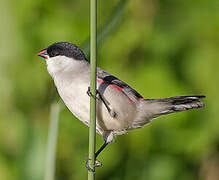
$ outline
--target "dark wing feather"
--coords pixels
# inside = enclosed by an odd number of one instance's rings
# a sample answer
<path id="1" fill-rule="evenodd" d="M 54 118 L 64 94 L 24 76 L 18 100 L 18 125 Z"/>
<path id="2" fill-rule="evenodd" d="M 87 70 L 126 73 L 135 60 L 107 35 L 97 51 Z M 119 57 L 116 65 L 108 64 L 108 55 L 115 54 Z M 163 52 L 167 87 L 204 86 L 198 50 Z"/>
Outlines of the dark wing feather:
<path id="1" fill-rule="evenodd" d="M 110 74 L 102 69 L 98 67 L 97 68 L 97 77 L 105 82 L 109 84 L 113 84 L 118 86 L 122 89 L 125 94 L 129 96 L 130 95 L 135 97 L 136 98 L 143 98 L 138 92 L 133 89 L 128 85 L 114 76 Z"/>

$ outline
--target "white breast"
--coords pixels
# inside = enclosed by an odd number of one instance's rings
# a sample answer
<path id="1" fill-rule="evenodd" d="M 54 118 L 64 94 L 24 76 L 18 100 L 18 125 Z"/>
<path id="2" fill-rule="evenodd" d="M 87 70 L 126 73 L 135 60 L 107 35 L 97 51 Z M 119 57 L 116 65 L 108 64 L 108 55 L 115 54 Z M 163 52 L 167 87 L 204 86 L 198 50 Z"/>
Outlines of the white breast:
<path id="1" fill-rule="evenodd" d="M 71 112 L 80 120 L 87 125 L 88 125 L 89 117 L 89 107 L 90 103 L 89 102 L 89 97 L 86 92 L 87 92 L 89 84 L 85 82 L 82 82 L 78 80 L 73 80 L 70 82 L 62 82 L 58 79 L 60 78 L 55 78 L 55 83 L 59 93 L 64 102 Z"/>

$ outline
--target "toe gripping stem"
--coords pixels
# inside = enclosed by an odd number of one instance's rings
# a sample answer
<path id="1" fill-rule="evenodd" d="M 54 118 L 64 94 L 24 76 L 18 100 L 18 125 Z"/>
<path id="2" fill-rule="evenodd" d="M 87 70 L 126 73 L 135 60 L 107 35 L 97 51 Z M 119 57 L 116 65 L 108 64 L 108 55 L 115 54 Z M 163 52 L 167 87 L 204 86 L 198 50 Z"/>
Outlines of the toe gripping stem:
<path id="1" fill-rule="evenodd" d="M 87 156 L 86 159 L 86 165 L 85 166 L 88 170 L 89 171 L 93 174 L 95 174 L 94 168 L 93 170 L 89 165 L 89 161 L 92 159 L 89 159 Z M 100 161 L 96 160 L 95 161 L 94 167 L 101 167 L 102 165 L 102 163 Z"/>
<path id="2" fill-rule="evenodd" d="M 116 117 L 116 113 L 112 108 L 110 105 L 108 105 L 106 101 L 97 89 L 96 91 L 99 96 L 99 97 L 93 95 L 90 91 L 90 87 L 89 86 L 87 92 L 88 96 L 90 96 L 96 99 L 100 99 L 103 103 L 107 109 L 111 117 L 115 118 Z"/>

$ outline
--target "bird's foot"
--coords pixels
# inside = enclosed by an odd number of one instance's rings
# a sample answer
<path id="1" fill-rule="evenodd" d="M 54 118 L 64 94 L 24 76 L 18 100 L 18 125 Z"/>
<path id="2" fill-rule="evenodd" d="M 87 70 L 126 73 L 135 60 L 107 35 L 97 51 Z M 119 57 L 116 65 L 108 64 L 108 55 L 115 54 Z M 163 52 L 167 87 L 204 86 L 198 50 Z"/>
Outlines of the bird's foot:
<path id="1" fill-rule="evenodd" d="M 96 90 L 98 95 L 100 96 L 98 98 L 96 95 L 96 97 L 90 92 L 90 88 L 89 86 L 87 92 L 88 96 L 90 96 L 99 100 L 101 100 L 107 109 L 109 113 L 112 118 L 115 118 L 117 114 L 116 113 L 113 109 L 106 101 L 102 95 L 100 94 L 98 90 Z"/>
<path id="2" fill-rule="evenodd" d="M 102 163 L 100 161 L 96 160 L 95 161 L 95 167 L 101 167 L 102 165 Z"/>
<path id="3" fill-rule="evenodd" d="M 87 95 L 90 97 L 94 97 L 92 98 L 97 99 L 99 100 L 99 97 L 93 95 L 90 90 L 90 86 L 89 86 L 87 91 Z M 97 93 L 98 94 L 99 94 L 98 90 Z"/>
<path id="4" fill-rule="evenodd" d="M 87 157 L 86 158 L 86 165 L 85 166 L 88 170 L 89 171 L 93 174 L 96 172 L 89 166 L 89 160 L 92 160 Z M 101 167 L 102 165 L 102 163 L 100 161 L 96 160 L 95 161 L 94 167 Z"/>

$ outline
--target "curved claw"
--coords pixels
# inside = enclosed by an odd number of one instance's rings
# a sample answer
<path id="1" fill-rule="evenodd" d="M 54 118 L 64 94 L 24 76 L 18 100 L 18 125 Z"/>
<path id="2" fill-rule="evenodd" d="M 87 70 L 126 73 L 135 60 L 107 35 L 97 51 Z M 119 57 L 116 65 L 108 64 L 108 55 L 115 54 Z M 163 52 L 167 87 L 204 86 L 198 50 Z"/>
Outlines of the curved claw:
<path id="1" fill-rule="evenodd" d="M 95 167 L 101 167 L 102 165 L 102 163 L 100 161 L 96 160 L 95 161 Z"/>
<path id="2" fill-rule="evenodd" d="M 86 158 L 86 162 L 85 166 L 88 170 L 89 171 L 93 174 L 95 174 L 95 171 L 91 168 L 90 168 L 89 164 L 89 160 L 92 160 L 87 157 Z M 97 167 L 101 167 L 102 165 L 102 163 L 100 161 L 96 160 L 95 161 L 95 165 L 93 166 Z"/>

